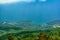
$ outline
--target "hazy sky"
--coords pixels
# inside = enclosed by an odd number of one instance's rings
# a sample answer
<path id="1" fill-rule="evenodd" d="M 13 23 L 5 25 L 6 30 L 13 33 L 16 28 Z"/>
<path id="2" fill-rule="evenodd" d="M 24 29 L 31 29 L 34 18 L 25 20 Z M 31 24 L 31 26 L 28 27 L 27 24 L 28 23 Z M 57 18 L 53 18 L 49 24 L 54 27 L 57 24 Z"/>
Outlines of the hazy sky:
<path id="1" fill-rule="evenodd" d="M 15 21 L 26 20 L 24 19 L 28 20 L 37 21 L 41 23 L 47 22 L 53 20 L 57 19 L 58 20 L 59 19 L 60 21 L 60 0 L 39 0 L 39 2 L 36 0 L 37 1 L 33 0 L 0 0 L 0 4 L 5 4 L 0 6 L 1 10 L 0 11 L 1 11 L 0 15 L 1 19 L 0 20 L 2 21 L 6 21 L 6 19 L 9 21 Z M 22 2 L 29 2 L 28 3 L 21 4 L 20 3 L 20 2 L 24 1 Z M 32 2 L 34 3 L 29 3 L 30 2 Z M 10 4 L 11 2 L 13 4 Z M 19 3 L 15 3 L 18 2 L 19 2 Z M 5 5 L 6 3 L 7 5 Z M 37 2 L 38 2 L 38 3 L 37 4 Z M 8 4 L 8 3 L 9 3 L 9 4 Z"/>
<path id="2" fill-rule="evenodd" d="M 36 0 L 0 0 L 0 4 L 12 3 L 17 2 L 23 2 L 21 1 L 28 2 L 34 2 Z M 42 2 L 48 1 L 46 0 L 39 0 Z"/>

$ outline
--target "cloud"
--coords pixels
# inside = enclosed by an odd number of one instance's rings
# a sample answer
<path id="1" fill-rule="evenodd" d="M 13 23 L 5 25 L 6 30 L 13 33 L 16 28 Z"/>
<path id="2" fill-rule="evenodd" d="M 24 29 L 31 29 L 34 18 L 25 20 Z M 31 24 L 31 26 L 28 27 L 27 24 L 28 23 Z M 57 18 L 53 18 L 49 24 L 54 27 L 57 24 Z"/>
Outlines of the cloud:
<path id="1" fill-rule="evenodd" d="M 21 3 L 21 1 L 28 2 L 32 2 L 36 0 L 20 0 Z"/>
<path id="2" fill-rule="evenodd" d="M 33 2 L 35 0 L 0 0 L 0 4 L 12 3 L 17 2 Z"/>
<path id="3" fill-rule="evenodd" d="M 0 4 L 4 4 L 9 3 L 18 2 L 20 0 L 0 0 Z"/>
<path id="4" fill-rule="evenodd" d="M 42 2 L 46 2 L 48 0 L 39 0 Z"/>

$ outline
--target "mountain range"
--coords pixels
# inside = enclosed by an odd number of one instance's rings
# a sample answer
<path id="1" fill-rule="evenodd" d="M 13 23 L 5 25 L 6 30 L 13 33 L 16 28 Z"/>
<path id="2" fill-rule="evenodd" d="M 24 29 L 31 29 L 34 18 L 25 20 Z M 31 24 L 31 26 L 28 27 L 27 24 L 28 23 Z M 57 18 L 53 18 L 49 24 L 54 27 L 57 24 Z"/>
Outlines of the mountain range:
<path id="1" fill-rule="evenodd" d="M 26 21 L 18 22 L 1 22 L 0 25 L 0 30 L 8 30 L 12 29 L 19 30 L 46 30 L 52 28 L 60 27 L 60 20 L 54 20 L 56 21 L 52 21 L 48 23 L 44 24 L 35 24 L 31 22 Z M 58 25 L 58 26 L 57 27 L 57 25 Z"/>

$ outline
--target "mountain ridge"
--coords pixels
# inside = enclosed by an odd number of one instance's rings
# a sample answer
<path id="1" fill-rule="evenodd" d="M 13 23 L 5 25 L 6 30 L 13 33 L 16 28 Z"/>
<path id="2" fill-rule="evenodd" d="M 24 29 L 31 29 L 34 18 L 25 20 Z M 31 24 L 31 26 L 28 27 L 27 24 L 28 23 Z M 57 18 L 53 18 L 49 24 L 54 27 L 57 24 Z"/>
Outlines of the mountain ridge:
<path id="1" fill-rule="evenodd" d="M 3 29 L 5 28 L 12 29 L 16 29 L 20 30 L 18 29 L 25 30 L 46 30 L 50 28 L 54 28 L 55 26 L 55 28 L 60 26 L 60 21 L 59 19 L 59 21 L 57 20 L 44 24 L 35 24 L 31 22 L 25 21 L 24 23 L 24 21 L 17 23 L 19 22 L 4 22 L 0 23 L 0 27 Z M 55 24 L 55 22 L 59 22 L 59 23 Z M 52 24 L 54 25 L 51 25 Z M 57 25 L 58 25 L 58 26 L 57 27 Z"/>

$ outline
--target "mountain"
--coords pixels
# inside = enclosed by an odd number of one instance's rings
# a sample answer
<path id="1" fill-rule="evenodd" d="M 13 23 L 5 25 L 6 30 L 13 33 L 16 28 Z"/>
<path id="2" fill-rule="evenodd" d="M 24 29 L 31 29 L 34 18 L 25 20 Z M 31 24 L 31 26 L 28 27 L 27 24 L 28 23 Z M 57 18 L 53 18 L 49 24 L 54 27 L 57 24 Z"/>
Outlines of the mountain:
<path id="1" fill-rule="evenodd" d="M 51 27 L 55 27 L 53 28 L 59 27 L 60 29 L 60 20 L 56 20 L 46 23 Z"/>
<path id="2" fill-rule="evenodd" d="M 55 20 L 53 21 L 52 21 L 46 24 L 51 25 L 60 25 L 60 20 Z"/>
<path id="3" fill-rule="evenodd" d="M 0 30 L 6 30 L 7 31 L 11 29 L 17 30 L 21 30 L 23 28 L 21 27 L 17 27 L 16 24 L 18 23 L 12 22 L 0 22 Z"/>
<path id="4" fill-rule="evenodd" d="M 8 30 L 12 29 L 19 30 L 44 30 L 50 28 L 45 24 L 40 25 L 42 24 L 35 24 L 31 22 L 27 21 L 23 21 L 21 22 L 1 22 L 0 25 L 0 30 L 6 30 L 4 29 Z"/>
<path id="5" fill-rule="evenodd" d="M 32 24 L 25 22 L 18 23 L 8 22 L 2 22 L 1 24 L 0 22 L 0 27 L 3 29 L 7 29 L 5 28 L 10 29 L 19 29 L 17 30 L 24 29 L 22 30 L 27 29 L 27 30 L 30 29 L 28 30 L 35 29 L 36 31 L 37 26 L 39 25 Z M 36 28 L 35 28 L 35 27 L 36 27 Z"/>
<path id="6" fill-rule="evenodd" d="M 43 24 L 36 24 L 31 22 L 33 21 L 27 21 L 15 22 L 0 22 L 0 30 L 12 30 L 10 29 L 19 30 L 31 30 L 29 31 L 36 30 L 45 30 L 53 28 L 60 28 L 60 20 L 56 20 Z"/>

